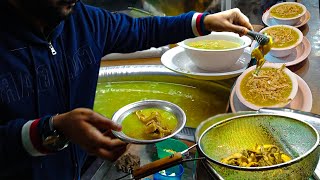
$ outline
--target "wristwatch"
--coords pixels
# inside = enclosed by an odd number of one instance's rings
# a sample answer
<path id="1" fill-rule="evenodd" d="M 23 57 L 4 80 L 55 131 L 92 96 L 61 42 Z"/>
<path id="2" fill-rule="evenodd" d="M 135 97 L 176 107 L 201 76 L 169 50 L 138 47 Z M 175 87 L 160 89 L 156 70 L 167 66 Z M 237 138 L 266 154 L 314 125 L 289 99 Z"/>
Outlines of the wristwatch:
<path id="1" fill-rule="evenodd" d="M 42 145 L 46 148 L 51 151 L 59 151 L 67 147 L 69 143 L 69 140 L 60 132 L 53 127 L 53 119 L 56 115 L 55 116 L 51 116 L 47 117 L 44 121 L 42 132 Z"/>

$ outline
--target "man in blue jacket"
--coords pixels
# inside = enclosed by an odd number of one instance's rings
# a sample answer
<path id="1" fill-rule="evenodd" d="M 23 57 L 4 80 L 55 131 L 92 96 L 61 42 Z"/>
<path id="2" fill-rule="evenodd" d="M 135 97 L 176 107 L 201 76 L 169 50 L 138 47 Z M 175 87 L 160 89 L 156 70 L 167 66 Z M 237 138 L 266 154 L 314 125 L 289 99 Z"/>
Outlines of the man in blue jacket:
<path id="1" fill-rule="evenodd" d="M 86 5 L 76 0 L 1 0 L 0 5 L 0 18 L 2 23 L 0 30 L 0 179 L 79 179 L 81 168 L 88 153 L 110 160 L 116 160 L 126 149 L 127 144 L 115 138 L 110 134 L 110 130 L 121 130 L 121 126 L 113 123 L 108 119 L 99 114 L 92 111 L 101 57 L 109 53 L 126 53 L 178 42 L 185 39 L 207 34 L 211 31 L 231 31 L 240 33 L 252 27 L 247 18 L 237 9 L 209 15 L 205 13 L 190 12 L 173 17 L 151 17 L 135 19 L 123 14 L 112 13 L 102 9 Z"/>

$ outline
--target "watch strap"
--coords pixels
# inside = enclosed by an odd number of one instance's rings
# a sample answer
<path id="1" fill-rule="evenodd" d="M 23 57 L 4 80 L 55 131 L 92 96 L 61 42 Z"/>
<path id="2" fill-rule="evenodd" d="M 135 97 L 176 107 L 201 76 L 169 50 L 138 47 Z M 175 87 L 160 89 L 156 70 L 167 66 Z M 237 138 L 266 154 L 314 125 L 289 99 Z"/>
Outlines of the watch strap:
<path id="1" fill-rule="evenodd" d="M 44 118 L 44 120 L 41 133 L 42 137 L 42 145 L 49 150 L 54 152 L 57 151 L 61 150 L 67 147 L 69 143 L 69 140 L 64 136 L 62 132 L 60 132 L 54 128 L 53 124 L 53 120 L 56 115 L 52 116 L 48 116 Z"/>

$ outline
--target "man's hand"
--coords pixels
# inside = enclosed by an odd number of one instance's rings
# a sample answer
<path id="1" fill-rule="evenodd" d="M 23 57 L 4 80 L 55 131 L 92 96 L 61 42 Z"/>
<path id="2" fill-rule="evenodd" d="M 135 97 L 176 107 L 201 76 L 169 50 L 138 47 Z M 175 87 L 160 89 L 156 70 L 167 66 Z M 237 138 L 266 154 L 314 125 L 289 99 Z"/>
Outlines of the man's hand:
<path id="1" fill-rule="evenodd" d="M 230 10 L 224 11 L 218 13 L 207 15 L 204 20 L 204 24 L 206 29 L 209 31 L 226 31 L 238 33 L 239 35 L 243 35 L 243 32 L 247 32 L 247 30 L 252 30 L 253 28 L 249 21 L 249 19 L 237 8 L 235 8 Z"/>
<path id="2" fill-rule="evenodd" d="M 115 138 L 111 132 L 111 130 L 120 131 L 122 127 L 113 122 L 109 119 L 95 112 L 90 109 L 83 108 L 79 108 L 66 113 L 55 116 L 53 120 L 53 124 L 55 128 L 63 133 L 70 141 L 79 145 L 89 153 L 94 154 L 102 158 L 110 160 L 116 160 L 120 156 L 126 151 L 127 143 Z"/>

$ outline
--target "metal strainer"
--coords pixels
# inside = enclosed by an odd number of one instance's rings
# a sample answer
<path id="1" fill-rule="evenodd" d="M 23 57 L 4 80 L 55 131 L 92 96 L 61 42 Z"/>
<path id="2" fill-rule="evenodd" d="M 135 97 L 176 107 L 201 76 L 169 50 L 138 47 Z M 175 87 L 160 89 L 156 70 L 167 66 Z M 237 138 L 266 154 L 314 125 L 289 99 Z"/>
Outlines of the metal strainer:
<path id="1" fill-rule="evenodd" d="M 279 115 L 261 114 L 246 114 L 227 119 L 211 126 L 204 131 L 198 140 L 198 148 L 202 154 L 208 161 L 216 172 L 225 179 L 307 179 L 313 174 L 319 159 L 319 134 L 312 126 L 305 122 L 295 119 Z M 224 164 L 220 162 L 221 159 L 238 152 L 255 147 L 258 144 L 273 144 L 278 146 L 284 152 L 292 157 L 292 160 L 285 163 L 270 166 L 260 167 L 241 167 Z"/>

